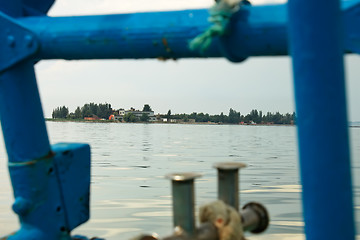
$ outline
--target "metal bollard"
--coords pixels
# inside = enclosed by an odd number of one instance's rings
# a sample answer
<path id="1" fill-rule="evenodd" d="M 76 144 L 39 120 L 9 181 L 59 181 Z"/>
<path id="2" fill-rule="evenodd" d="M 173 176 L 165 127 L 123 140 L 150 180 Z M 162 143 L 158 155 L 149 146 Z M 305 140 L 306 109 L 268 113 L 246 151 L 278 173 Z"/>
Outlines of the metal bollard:
<path id="1" fill-rule="evenodd" d="M 214 166 L 218 171 L 218 199 L 223 201 L 227 204 L 233 207 L 237 210 L 239 210 L 239 175 L 238 173 L 240 168 L 246 167 L 246 165 L 242 163 L 234 162 L 223 162 L 214 164 Z"/>
<path id="2" fill-rule="evenodd" d="M 176 173 L 167 175 L 166 174 L 166 178 L 172 180 L 172 186 L 173 208 L 173 219 L 174 227 L 179 230 L 185 232 L 190 235 L 194 235 L 196 230 L 195 225 L 195 212 L 194 208 L 195 203 L 194 196 L 194 179 L 201 176 L 201 174 L 193 173 Z"/>
<path id="3" fill-rule="evenodd" d="M 211 222 L 202 223 L 197 229 L 195 225 L 194 208 L 194 179 L 202 175 L 193 173 L 192 173 L 177 173 L 166 175 L 166 178 L 173 180 L 172 181 L 173 211 L 175 234 L 161 239 L 165 240 L 217 240 L 219 235 L 218 230 L 215 225 Z M 239 177 L 238 173 L 239 169 L 245 167 L 246 165 L 242 163 L 230 162 L 216 163 L 214 167 L 218 169 L 218 198 L 238 210 L 239 204 Z M 244 232 L 249 231 L 253 233 L 261 233 L 267 229 L 269 222 L 269 216 L 265 207 L 259 203 L 255 202 L 250 202 L 245 205 L 239 213 L 241 218 L 242 226 Z M 156 240 L 159 238 L 152 238 L 145 235 L 140 240 L 152 239 Z"/>

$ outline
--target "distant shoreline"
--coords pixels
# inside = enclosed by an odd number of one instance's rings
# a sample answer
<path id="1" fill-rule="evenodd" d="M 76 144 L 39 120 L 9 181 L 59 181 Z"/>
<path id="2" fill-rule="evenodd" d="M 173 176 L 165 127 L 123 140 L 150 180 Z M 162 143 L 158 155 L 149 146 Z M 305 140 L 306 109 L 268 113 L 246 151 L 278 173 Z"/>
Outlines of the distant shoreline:
<path id="1" fill-rule="evenodd" d="M 135 122 L 135 124 L 145 124 L 143 123 L 150 124 L 178 124 L 199 125 L 236 125 L 255 126 L 296 126 L 296 124 L 240 124 L 224 123 L 204 122 L 179 122 L 175 123 L 165 122 L 156 121 L 154 122 Z M 124 122 L 109 120 L 94 120 L 74 119 L 59 119 L 45 118 L 45 121 L 54 122 L 69 122 L 90 123 L 122 123 L 126 124 L 129 122 Z M 349 123 L 349 127 L 352 128 L 360 128 L 360 125 L 351 125 L 351 123 Z"/>
<path id="2" fill-rule="evenodd" d="M 109 120 L 94 120 L 74 119 L 59 119 L 61 118 L 55 119 L 49 118 L 45 118 L 46 121 L 53 122 L 64 122 L 93 123 L 109 123 L 136 124 L 173 124 L 194 125 L 234 125 L 255 126 L 297 126 L 294 124 L 240 124 L 224 123 L 204 122 L 163 122 L 159 121 L 151 122 L 140 122 L 142 121 L 134 122 L 124 122 Z"/>

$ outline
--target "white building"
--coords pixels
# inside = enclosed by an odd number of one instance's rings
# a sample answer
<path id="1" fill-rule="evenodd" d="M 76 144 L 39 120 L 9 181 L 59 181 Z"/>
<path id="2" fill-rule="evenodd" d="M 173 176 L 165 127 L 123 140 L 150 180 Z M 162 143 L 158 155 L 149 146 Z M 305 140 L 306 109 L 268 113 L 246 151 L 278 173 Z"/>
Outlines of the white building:
<path id="1" fill-rule="evenodd" d="M 119 112 L 119 116 L 115 116 L 115 119 L 121 121 L 123 121 L 124 116 L 129 113 L 132 113 L 139 121 L 143 114 L 147 114 L 149 117 L 149 121 L 152 122 L 156 121 L 156 118 L 154 114 L 154 111 L 144 111 L 136 110 L 133 108 L 132 108 L 128 110 L 120 109 Z"/>

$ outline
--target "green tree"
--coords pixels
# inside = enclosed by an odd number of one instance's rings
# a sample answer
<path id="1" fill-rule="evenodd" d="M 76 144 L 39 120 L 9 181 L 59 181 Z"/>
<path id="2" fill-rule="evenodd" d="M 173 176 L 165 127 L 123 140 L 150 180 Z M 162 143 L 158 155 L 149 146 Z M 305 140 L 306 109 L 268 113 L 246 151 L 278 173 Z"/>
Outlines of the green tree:
<path id="1" fill-rule="evenodd" d="M 219 118 L 220 123 L 221 122 L 224 123 L 226 119 L 224 118 L 226 117 L 223 113 L 222 111 Z"/>
<path id="2" fill-rule="evenodd" d="M 80 107 L 77 107 L 74 113 L 74 118 L 77 119 L 82 119 L 83 117 L 82 118 L 82 113 Z"/>
<path id="3" fill-rule="evenodd" d="M 128 113 L 124 115 L 123 120 L 126 122 L 135 122 L 137 121 L 136 116 L 132 113 Z"/>
<path id="4" fill-rule="evenodd" d="M 145 104 L 142 111 L 147 112 L 153 111 L 152 110 L 149 104 Z"/>
<path id="5" fill-rule="evenodd" d="M 65 106 L 61 106 L 63 107 L 57 107 L 57 108 L 53 110 L 52 114 L 52 118 L 67 118 L 69 114 L 69 111 L 67 107 Z"/>
<path id="6" fill-rule="evenodd" d="M 98 113 L 98 105 L 94 103 L 90 103 L 89 106 L 90 111 L 91 115 L 97 115 Z"/>
<path id="7" fill-rule="evenodd" d="M 54 109 L 53 108 L 52 117 L 53 119 L 57 118 L 57 116 L 58 108 Z"/>
<path id="8" fill-rule="evenodd" d="M 167 115 L 167 116 L 168 121 L 171 117 L 171 110 L 168 110 Z"/>
<path id="9" fill-rule="evenodd" d="M 256 123 L 260 123 L 261 122 L 258 111 L 255 109 L 251 111 L 250 114 L 250 121 L 252 121 Z"/>
<path id="10" fill-rule="evenodd" d="M 61 109 L 61 118 L 67 118 L 68 114 L 69 116 L 69 111 L 67 107 L 63 106 Z"/>
<path id="11" fill-rule="evenodd" d="M 228 121 L 230 123 L 238 124 L 240 121 L 240 112 L 237 112 L 231 108 L 230 107 Z"/>
<path id="12" fill-rule="evenodd" d="M 291 123 L 296 124 L 296 114 L 294 111 L 292 115 L 292 120 L 293 122 Z"/>
<path id="13" fill-rule="evenodd" d="M 71 112 L 70 114 L 69 112 L 68 118 L 73 119 L 75 119 L 75 114 Z"/>
<path id="14" fill-rule="evenodd" d="M 194 112 L 190 114 L 189 119 L 195 119 L 196 121 L 197 114 L 198 113 Z"/>
<path id="15" fill-rule="evenodd" d="M 197 123 L 198 122 L 206 122 L 210 121 L 210 117 L 209 114 L 200 113 L 198 114 L 197 114 L 195 119 Z"/>
<path id="16" fill-rule="evenodd" d="M 88 104 L 84 104 L 82 108 L 80 109 L 81 113 L 81 118 L 86 117 L 91 117 L 94 115 L 95 115 L 101 118 L 108 119 L 112 112 L 111 104 L 106 103 L 102 104 L 103 103 L 98 104 L 92 103 L 86 103 Z"/>
<path id="17" fill-rule="evenodd" d="M 148 114 L 145 113 L 144 112 L 140 118 L 140 121 L 144 122 L 148 122 L 150 118 Z"/>
<path id="18" fill-rule="evenodd" d="M 92 113 L 90 109 L 90 105 L 88 104 L 84 104 L 84 105 L 81 109 L 83 119 L 85 117 L 91 117 L 92 115 Z"/>
<path id="19" fill-rule="evenodd" d="M 102 103 L 98 104 L 97 108 L 97 112 L 98 113 L 94 114 L 101 118 L 108 119 L 109 117 L 112 113 L 112 111 L 111 104 L 106 103 L 104 104 L 100 104 Z"/>
<path id="20" fill-rule="evenodd" d="M 276 112 L 274 116 L 273 114 L 273 122 L 276 124 L 281 124 L 282 122 L 282 115 L 278 112 Z"/>
<path id="21" fill-rule="evenodd" d="M 273 123 L 273 114 L 271 112 L 267 112 L 266 116 L 263 117 L 263 121 L 267 123 Z"/>

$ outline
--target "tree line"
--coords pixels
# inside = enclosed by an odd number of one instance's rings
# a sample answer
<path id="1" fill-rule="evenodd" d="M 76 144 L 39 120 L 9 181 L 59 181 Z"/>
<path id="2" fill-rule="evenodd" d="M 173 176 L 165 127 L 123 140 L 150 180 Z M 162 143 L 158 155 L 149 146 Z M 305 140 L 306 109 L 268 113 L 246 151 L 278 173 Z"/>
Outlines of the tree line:
<path id="1" fill-rule="evenodd" d="M 174 119 L 178 122 L 209 122 L 216 123 L 237 124 L 241 123 L 248 124 L 296 124 L 296 116 L 295 112 L 291 113 L 282 114 L 279 112 L 274 113 L 268 112 L 266 114 L 253 108 L 249 114 L 243 115 L 230 107 L 229 113 L 225 115 L 222 111 L 220 114 L 210 115 L 207 113 L 200 113 L 194 112 L 190 114 L 172 114 L 170 109 L 166 114 L 161 114 L 157 115 L 158 120 L 165 119 L 169 120 Z M 112 109 L 111 104 L 106 103 L 102 104 L 88 103 L 81 107 L 77 107 L 73 113 L 69 113 L 69 109 L 65 106 L 55 108 L 52 114 L 52 118 L 73 119 L 83 119 L 86 117 L 96 117 L 104 119 L 109 119 L 109 115 L 115 114 L 119 112 Z M 149 117 L 147 114 L 143 114 L 141 118 L 136 118 L 133 113 L 128 113 L 122 118 L 126 122 L 145 122 L 149 121 Z M 142 111 L 152 111 L 150 105 L 145 104 Z"/>
<path id="2" fill-rule="evenodd" d="M 169 115 L 170 109 L 168 114 L 161 115 L 161 117 L 171 119 L 175 119 L 187 122 L 191 120 L 195 120 L 195 122 L 207 122 L 220 123 L 237 124 L 241 123 L 248 124 L 296 124 L 296 116 L 295 112 L 291 113 L 282 114 L 279 112 L 274 113 L 268 112 L 265 114 L 261 111 L 255 110 L 257 109 L 251 110 L 250 114 L 242 115 L 241 113 L 234 110 L 230 108 L 228 115 L 227 115 L 222 112 L 217 115 L 211 115 L 202 113 L 198 113 L 194 112 L 190 114 L 181 114 Z"/>
<path id="3" fill-rule="evenodd" d="M 112 110 L 111 104 L 106 103 L 102 104 L 102 103 L 98 104 L 92 103 L 86 103 L 88 104 L 84 104 L 80 109 L 79 105 L 74 112 L 69 113 L 69 109 L 65 106 L 55 108 L 52 113 L 52 118 L 54 119 L 58 118 L 63 119 L 83 119 L 86 117 L 92 117 L 96 116 L 96 117 L 104 119 L 108 119 L 111 114 L 113 113 L 113 108 Z"/>
<path id="4" fill-rule="evenodd" d="M 69 111 L 67 107 L 65 106 L 61 106 L 63 107 L 58 107 L 53 110 L 52 114 L 52 118 L 67 118 L 68 114 L 69 116 Z"/>

